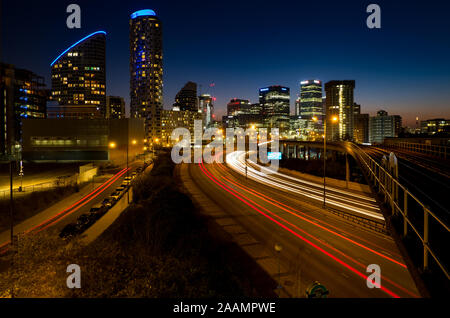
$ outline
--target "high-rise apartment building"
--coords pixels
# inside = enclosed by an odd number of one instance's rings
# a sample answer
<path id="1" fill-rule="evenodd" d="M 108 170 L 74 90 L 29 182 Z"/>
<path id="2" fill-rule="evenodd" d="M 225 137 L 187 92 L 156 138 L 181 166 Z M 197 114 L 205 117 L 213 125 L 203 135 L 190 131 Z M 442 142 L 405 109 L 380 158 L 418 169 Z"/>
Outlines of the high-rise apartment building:
<path id="1" fill-rule="evenodd" d="M 385 110 L 381 110 L 377 112 L 377 116 L 371 117 L 369 119 L 369 138 L 371 143 L 382 143 L 386 137 L 398 137 L 399 131 L 400 133 L 402 118 L 398 115 L 389 115 Z"/>
<path id="2" fill-rule="evenodd" d="M 106 115 L 106 64 L 105 60 L 106 52 L 106 32 L 102 31 L 97 31 L 81 39 L 69 47 L 53 60 L 51 64 L 52 79 L 52 100 L 56 101 L 59 106 L 49 113 L 49 117 L 62 118 L 104 118 Z"/>
<path id="3" fill-rule="evenodd" d="M 28 70 L 20 69 L 16 68 L 12 65 L 0 63 L 0 155 L 12 155 L 16 156 L 21 150 L 22 138 L 22 119 L 29 118 L 46 118 L 46 102 L 48 97 L 48 93 L 45 89 L 44 78 L 35 74 Z"/>
<path id="4" fill-rule="evenodd" d="M 335 81 L 330 81 L 325 84 L 326 100 L 327 139 L 332 140 L 353 140 L 354 126 L 353 128 L 354 120 L 354 96 L 355 80 L 333 80 Z M 336 122 L 331 119 L 335 116 L 339 119 Z"/>
<path id="5" fill-rule="evenodd" d="M 153 10 L 146 9 L 134 12 L 131 16 L 130 21 L 130 117 L 141 118 L 145 118 L 146 138 L 155 139 L 161 137 L 161 113 L 163 106 L 162 94 L 163 82 L 163 67 L 162 38 L 162 24 Z"/>
<path id="6" fill-rule="evenodd" d="M 115 96 L 107 96 L 106 103 L 106 118 L 115 119 L 121 119 L 125 118 L 125 101 L 123 97 Z"/>
<path id="7" fill-rule="evenodd" d="M 175 99 L 175 103 L 173 105 L 173 109 L 176 110 L 187 111 L 185 110 L 194 111 L 198 111 L 197 88 L 197 84 L 193 82 L 189 81 L 184 86 L 176 95 Z"/>

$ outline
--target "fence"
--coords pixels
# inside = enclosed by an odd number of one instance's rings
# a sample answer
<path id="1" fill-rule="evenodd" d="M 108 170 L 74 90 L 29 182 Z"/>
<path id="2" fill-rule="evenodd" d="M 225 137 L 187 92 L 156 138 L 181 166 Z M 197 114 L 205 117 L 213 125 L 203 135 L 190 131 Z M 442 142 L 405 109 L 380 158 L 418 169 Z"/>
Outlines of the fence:
<path id="1" fill-rule="evenodd" d="M 390 140 L 385 140 L 384 145 L 394 148 L 407 150 L 413 152 L 420 153 L 440 158 L 447 159 L 450 149 L 450 147 L 446 146 L 438 145 L 434 145 L 422 143 L 398 142 Z"/>
<path id="2" fill-rule="evenodd" d="M 448 279 L 450 279 L 448 271 L 445 266 L 429 243 L 430 231 L 430 219 L 435 220 L 440 229 L 443 230 L 448 238 L 449 230 L 448 226 L 427 207 L 423 204 L 391 175 L 390 173 L 356 145 L 352 144 L 353 149 L 356 149 L 355 153 L 358 157 L 374 188 L 384 196 L 384 202 L 390 205 L 392 215 L 397 216 L 399 213 L 403 219 L 403 237 L 407 237 L 408 231 L 412 230 L 423 246 L 423 269 L 426 270 L 429 268 L 429 256 L 430 254 L 436 263 Z M 423 210 L 423 229 L 419 229 L 420 223 L 416 219 L 413 223 L 411 216 L 407 213 L 411 210 L 407 207 L 413 203 Z"/>
<path id="3" fill-rule="evenodd" d="M 75 185 L 77 181 L 77 175 L 69 177 L 61 177 L 53 181 L 36 184 L 31 185 L 22 187 L 22 190 L 18 187 L 13 188 L 14 197 L 21 196 L 37 191 L 42 191 L 61 187 L 65 187 L 71 185 Z M 0 200 L 9 199 L 10 195 L 10 189 L 0 191 Z"/>

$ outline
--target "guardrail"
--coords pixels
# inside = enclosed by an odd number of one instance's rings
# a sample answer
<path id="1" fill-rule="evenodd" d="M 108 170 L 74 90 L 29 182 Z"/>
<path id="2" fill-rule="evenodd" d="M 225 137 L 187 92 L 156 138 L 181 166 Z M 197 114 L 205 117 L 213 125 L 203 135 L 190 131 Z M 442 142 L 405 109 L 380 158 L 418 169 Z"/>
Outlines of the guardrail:
<path id="1" fill-rule="evenodd" d="M 407 150 L 413 152 L 420 153 L 440 158 L 447 159 L 448 154 L 450 154 L 450 147 L 439 145 L 431 145 L 423 143 L 398 142 L 390 140 L 385 140 L 383 144 L 394 148 Z"/>
<path id="2" fill-rule="evenodd" d="M 447 278 L 450 279 L 449 273 L 445 266 L 433 250 L 429 243 L 430 217 L 436 221 L 448 235 L 449 227 L 426 206 L 422 203 L 390 174 L 389 172 L 355 144 L 352 144 L 353 149 L 356 149 L 355 153 L 359 158 L 363 168 L 367 174 L 375 189 L 383 194 L 385 203 L 389 203 L 392 215 L 400 214 L 403 218 L 403 237 L 406 237 L 410 228 L 422 243 L 423 249 L 423 269 L 426 270 L 429 268 L 429 256 L 430 254 Z M 413 223 L 408 213 L 408 206 L 411 202 L 415 202 L 423 211 L 423 234 Z M 403 200 L 399 200 L 399 194 L 402 194 Z"/>

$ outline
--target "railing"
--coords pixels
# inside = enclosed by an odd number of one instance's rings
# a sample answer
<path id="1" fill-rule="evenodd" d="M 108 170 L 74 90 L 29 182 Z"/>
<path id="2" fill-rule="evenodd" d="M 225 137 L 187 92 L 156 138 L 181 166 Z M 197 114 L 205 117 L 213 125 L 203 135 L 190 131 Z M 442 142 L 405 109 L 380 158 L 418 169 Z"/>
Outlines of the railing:
<path id="1" fill-rule="evenodd" d="M 76 184 L 76 177 L 74 181 L 73 178 L 63 178 L 56 180 L 22 187 L 21 189 L 18 187 L 13 188 L 14 196 L 23 195 L 29 194 L 29 193 L 37 191 L 41 191 L 51 189 L 68 186 L 71 185 Z M 9 189 L 0 191 L 0 200 L 5 199 L 9 199 L 10 191 Z"/>
<path id="2" fill-rule="evenodd" d="M 420 153 L 440 158 L 446 159 L 450 151 L 450 147 L 446 146 L 438 145 L 431 145 L 423 143 L 398 142 L 392 140 L 386 139 L 383 144 L 394 148 L 407 150 L 413 152 Z"/>
<path id="3" fill-rule="evenodd" d="M 450 280 L 449 272 L 431 247 L 429 242 L 430 218 L 434 219 L 437 223 L 448 235 L 449 231 L 449 227 L 426 206 L 422 203 L 402 185 L 383 167 L 356 145 L 351 144 L 362 165 L 375 189 L 382 193 L 385 202 L 390 204 L 392 215 L 397 216 L 399 212 L 403 219 L 403 237 L 407 236 L 409 227 L 422 243 L 423 249 L 423 269 L 426 270 L 429 268 L 429 255 L 431 255 L 446 277 Z M 408 206 L 411 202 L 415 202 L 423 211 L 423 234 L 413 223 L 408 213 Z M 399 193 L 403 195 L 403 200 L 399 200 Z"/>

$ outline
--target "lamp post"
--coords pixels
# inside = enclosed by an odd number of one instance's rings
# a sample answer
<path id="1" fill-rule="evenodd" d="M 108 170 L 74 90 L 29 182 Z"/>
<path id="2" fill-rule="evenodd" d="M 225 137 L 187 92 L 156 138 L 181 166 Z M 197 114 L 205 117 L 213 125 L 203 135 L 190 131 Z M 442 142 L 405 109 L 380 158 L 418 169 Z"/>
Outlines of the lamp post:
<path id="1" fill-rule="evenodd" d="M 323 206 L 325 209 L 326 205 L 326 153 L 327 125 L 327 119 L 325 115 L 324 120 L 324 139 L 323 137 L 324 142 L 323 146 L 324 150 L 323 157 Z M 331 117 L 331 121 L 333 122 L 337 122 L 339 117 L 335 115 Z M 313 121 L 317 121 L 319 119 L 315 116 L 311 119 L 313 119 Z"/>
<path id="2" fill-rule="evenodd" d="M 280 298 L 281 292 L 281 287 L 282 289 L 281 282 L 281 277 L 280 260 L 280 254 L 282 250 L 282 248 L 281 244 L 276 243 L 274 246 L 274 248 L 278 255 L 278 284 L 277 288 L 279 291 L 278 295 Z"/>

